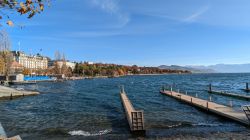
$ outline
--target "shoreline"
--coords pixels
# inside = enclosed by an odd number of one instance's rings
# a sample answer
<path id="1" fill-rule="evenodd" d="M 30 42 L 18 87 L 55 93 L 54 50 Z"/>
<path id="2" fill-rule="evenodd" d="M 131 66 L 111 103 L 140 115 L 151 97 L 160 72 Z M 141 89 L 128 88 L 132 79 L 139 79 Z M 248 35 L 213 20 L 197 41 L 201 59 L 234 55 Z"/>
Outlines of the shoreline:
<path id="1" fill-rule="evenodd" d="M 151 76 L 164 75 L 177 75 L 190 74 L 194 74 L 192 73 L 165 73 L 161 74 L 139 74 L 125 75 L 128 76 Z"/>

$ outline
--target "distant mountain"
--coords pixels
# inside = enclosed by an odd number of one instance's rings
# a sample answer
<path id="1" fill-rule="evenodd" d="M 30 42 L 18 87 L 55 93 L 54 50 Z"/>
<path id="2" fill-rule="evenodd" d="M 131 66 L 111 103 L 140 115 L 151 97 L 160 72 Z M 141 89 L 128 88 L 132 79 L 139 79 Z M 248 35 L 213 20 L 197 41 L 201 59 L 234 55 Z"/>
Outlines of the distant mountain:
<path id="1" fill-rule="evenodd" d="M 184 70 L 191 71 L 193 73 L 214 73 L 216 72 L 212 69 L 209 69 L 205 67 L 201 68 L 202 67 L 198 68 L 195 68 L 187 66 L 183 66 L 173 65 L 169 66 L 165 65 L 162 65 L 157 68 L 163 69 L 178 70 Z"/>
<path id="2" fill-rule="evenodd" d="M 203 65 L 197 66 L 186 66 L 170 65 L 171 66 L 163 65 L 159 66 L 160 69 L 180 70 L 187 70 L 192 72 L 193 73 L 250 73 L 250 63 L 248 64 L 219 64 L 207 66 L 201 66 Z"/>
<path id="3" fill-rule="evenodd" d="M 218 65 L 202 66 L 189 66 L 189 67 L 197 69 L 207 68 L 208 69 L 212 69 L 217 72 L 222 73 L 249 73 L 250 71 L 250 64 L 216 64 Z"/>

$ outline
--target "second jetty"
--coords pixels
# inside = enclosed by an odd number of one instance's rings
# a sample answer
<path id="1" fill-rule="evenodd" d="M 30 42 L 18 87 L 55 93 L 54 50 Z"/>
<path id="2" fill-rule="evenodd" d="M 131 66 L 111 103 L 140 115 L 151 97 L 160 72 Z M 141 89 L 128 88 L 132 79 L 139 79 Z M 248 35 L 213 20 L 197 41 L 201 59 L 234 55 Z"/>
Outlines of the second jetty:
<path id="1" fill-rule="evenodd" d="M 250 100 L 250 96 L 246 95 L 242 95 L 233 93 L 229 93 L 224 91 L 218 91 L 212 90 L 212 86 L 210 83 L 209 87 L 208 92 L 212 94 L 215 94 L 225 96 L 237 98 L 243 100 Z"/>

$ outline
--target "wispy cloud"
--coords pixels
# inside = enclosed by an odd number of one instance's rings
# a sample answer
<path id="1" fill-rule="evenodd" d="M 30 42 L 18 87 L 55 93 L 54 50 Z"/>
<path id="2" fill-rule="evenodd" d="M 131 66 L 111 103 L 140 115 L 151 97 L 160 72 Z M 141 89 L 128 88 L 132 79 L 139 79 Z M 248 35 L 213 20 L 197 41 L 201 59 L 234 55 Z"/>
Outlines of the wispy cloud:
<path id="1" fill-rule="evenodd" d="M 65 36 L 69 38 L 79 38 L 94 37 L 103 37 L 114 36 L 123 35 L 126 33 L 123 33 L 115 31 L 78 31 L 76 32 L 71 32 L 64 35 L 62 36 L 66 37 Z"/>
<path id="2" fill-rule="evenodd" d="M 99 7 L 103 10 L 109 13 L 113 14 L 117 13 L 120 9 L 118 5 L 118 1 L 116 0 L 92 0 L 92 3 Z"/>
<path id="3" fill-rule="evenodd" d="M 146 16 L 147 16 L 159 18 L 171 20 L 175 21 L 184 22 L 189 22 L 189 23 L 197 21 L 200 17 L 210 9 L 210 5 L 206 5 L 199 8 L 198 8 L 194 11 L 195 8 L 188 8 L 183 11 L 174 13 L 173 11 L 169 12 L 166 10 L 167 11 L 162 10 L 160 13 L 159 10 L 154 11 L 154 10 L 143 12 L 145 13 L 139 13 Z"/>
<path id="4" fill-rule="evenodd" d="M 91 1 L 93 5 L 99 8 L 105 12 L 110 14 L 116 16 L 120 22 L 120 27 L 122 27 L 126 25 L 130 20 L 130 18 L 128 14 L 124 13 L 121 9 L 119 5 L 119 0 L 93 0 Z"/>
<path id="5" fill-rule="evenodd" d="M 65 39 L 59 38 L 61 37 L 51 36 L 38 35 L 34 36 L 24 36 L 16 35 L 12 35 L 11 37 L 17 40 L 28 40 L 26 39 L 30 40 L 43 41 L 65 41 Z"/>
<path id="6" fill-rule="evenodd" d="M 195 21 L 202 15 L 207 11 L 209 10 L 210 6 L 208 5 L 203 7 L 202 7 L 197 11 L 192 14 L 184 19 L 185 22 L 194 22 Z"/>

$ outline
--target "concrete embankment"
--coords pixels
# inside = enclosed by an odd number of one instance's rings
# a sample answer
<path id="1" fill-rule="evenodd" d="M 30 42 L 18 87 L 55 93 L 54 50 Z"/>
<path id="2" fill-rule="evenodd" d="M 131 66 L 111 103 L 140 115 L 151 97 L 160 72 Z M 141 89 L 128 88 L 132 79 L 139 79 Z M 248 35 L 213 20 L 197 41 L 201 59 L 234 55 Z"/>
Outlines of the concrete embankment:
<path id="1" fill-rule="evenodd" d="M 1 138 L 6 138 L 6 134 L 3 127 L 2 126 L 0 122 L 0 139 L 1 140 Z"/>
<path id="2" fill-rule="evenodd" d="M 12 138 L 7 138 L 7 136 L 5 132 L 3 127 L 2 126 L 0 122 L 0 140 L 21 140 L 21 138 L 18 134 L 18 136 L 10 137 Z"/>
<path id="3" fill-rule="evenodd" d="M 18 90 L 13 88 L 2 86 L 0 86 L 0 99 L 12 99 L 14 98 L 28 96 L 37 95 L 40 93 L 38 92 L 32 91 Z"/>

